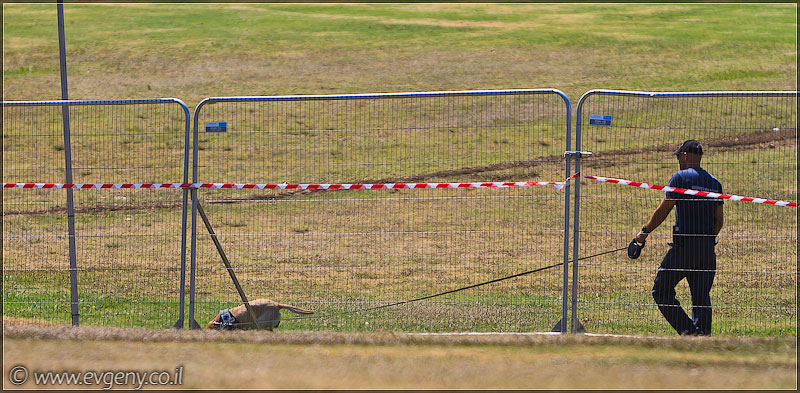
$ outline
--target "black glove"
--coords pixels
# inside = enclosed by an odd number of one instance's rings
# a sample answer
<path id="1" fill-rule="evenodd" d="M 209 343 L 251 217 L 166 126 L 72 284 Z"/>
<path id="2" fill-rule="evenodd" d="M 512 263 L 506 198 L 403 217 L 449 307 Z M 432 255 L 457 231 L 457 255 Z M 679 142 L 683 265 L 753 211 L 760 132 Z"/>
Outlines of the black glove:
<path id="1" fill-rule="evenodd" d="M 645 245 L 645 241 L 641 244 L 637 243 L 635 238 L 633 239 L 628 246 L 627 250 L 628 256 L 631 259 L 636 259 L 640 256 L 641 252 Z"/>

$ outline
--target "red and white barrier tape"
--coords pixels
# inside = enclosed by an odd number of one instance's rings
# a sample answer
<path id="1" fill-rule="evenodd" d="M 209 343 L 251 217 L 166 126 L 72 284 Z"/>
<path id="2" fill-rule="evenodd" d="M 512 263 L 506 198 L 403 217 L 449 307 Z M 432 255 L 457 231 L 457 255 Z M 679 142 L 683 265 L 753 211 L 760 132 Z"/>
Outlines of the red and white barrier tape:
<path id="1" fill-rule="evenodd" d="M 389 183 L 367 184 L 293 184 L 289 183 L 277 184 L 243 184 L 221 183 L 153 183 L 131 184 L 70 184 L 48 183 L 3 183 L 3 188 L 57 189 L 175 189 L 179 188 L 198 189 L 202 188 L 211 189 L 245 189 L 334 190 L 376 190 L 399 189 L 433 189 L 476 188 L 498 188 L 540 186 L 553 186 L 560 190 L 566 182 L 480 182 L 478 183 Z"/>
<path id="2" fill-rule="evenodd" d="M 749 197 L 655 185 L 627 180 L 594 176 L 582 176 L 577 173 L 560 182 L 491 182 L 469 183 L 389 183 L 367 184 L 293 184 L 289 183 L 277 184 L 244 184 L 222 183 L 151 183 L 129 184 L 72 184 L 50 183 L 2 183 L 3 188 L 52 189 L 202 189 L 269 189 L 292 190 L 369 190 L 414 189 L 499 188 L 538 186 L 553 186 L 560 191 L 570 180 L 581 177 L 588 179 L 611 183 L 705 197 L 793 207 L 799 206 L 796 202 L 792 202 Z"/>
<path id="3" fill-rule="evenodd" d="M 778 200 L 773 200 L 726 194 L 687 189 L 678 188 L 667 186 L 655 185 L 627 180 L 610 178 L 595 176 L 580 176 L 584 178 L 610 183 L 625 185 L 642 188 L 651 189 L 662 190 L 666 192 L 672 192 L 690 195 L 694 195 L 711 198 L 750 202 L 756 203 L 769 204 L 779 206 L 797 207 L 799 205 L 795 202 L 791 202 Z"/>
<path id="4" fill-rule="evenodd" d="M 185 183 L 152 183 L 130 184 L 74 184 L 52 183 L 3 183 L 3 188 L 47 189 L 149 189 L 172 188 L 190 188 L 191 184 Z"/>

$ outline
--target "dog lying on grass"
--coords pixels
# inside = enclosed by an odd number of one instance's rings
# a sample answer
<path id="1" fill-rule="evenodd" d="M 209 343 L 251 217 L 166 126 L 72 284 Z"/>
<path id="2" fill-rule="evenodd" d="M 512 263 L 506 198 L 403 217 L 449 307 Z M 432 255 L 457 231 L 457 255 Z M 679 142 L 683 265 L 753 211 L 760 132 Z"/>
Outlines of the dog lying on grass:
<path id="1" fill-rule="evenodd" d="M 266 299 L 257 299 L 249 303 L 258 322 L 258 326 L 262 329 L 271 331 L 279 326 L 281 317 L 280 310 L 285 309 L 297 314 L 313 314 L 314 312 L 293 306 L 279 303 Z M 253 321 L 244 304 L 230 309 L 220 311 L 212 321 L 208 323 L 206 330 L 213 329 L 223 330 L 240 329 L 245 330 L 256 329 L 256 325 Z"/>

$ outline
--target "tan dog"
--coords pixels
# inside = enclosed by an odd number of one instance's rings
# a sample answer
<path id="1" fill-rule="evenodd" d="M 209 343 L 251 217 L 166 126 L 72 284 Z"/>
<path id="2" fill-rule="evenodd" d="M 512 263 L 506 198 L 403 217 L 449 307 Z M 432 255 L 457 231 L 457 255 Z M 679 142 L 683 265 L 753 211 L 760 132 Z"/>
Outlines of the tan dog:
<path id="1" fill-rule="evenodd" d="M 266 299 L 257 299 L 249 302 L 260 328 L 271 331 L 279 325 L 281 317 L 280 310 L 285 309 L 298 314 L 312 314 L 315 312 L 288 305 L 279 303 Z M 243 304 L 228 310 L 233 320 L 225 322 L 223 317 L 220 313 L 207 325 L 206 329 L 255 329 L 256 325 L 253 322 L 251 317 L 244 304 Z"/>

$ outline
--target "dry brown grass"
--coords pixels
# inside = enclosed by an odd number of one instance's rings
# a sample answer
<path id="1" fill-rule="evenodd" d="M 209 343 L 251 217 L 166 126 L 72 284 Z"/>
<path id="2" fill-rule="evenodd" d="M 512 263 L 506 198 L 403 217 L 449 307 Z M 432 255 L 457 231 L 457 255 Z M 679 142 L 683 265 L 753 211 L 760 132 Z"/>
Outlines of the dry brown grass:
<path id="1" fill-rule="evenodd" d="M 200 342 L 301 345 L 332 345 L 341 344 L 364 345 L 503 345 L 519 347 L 551 345 L 571 345 L 578 344 L 586 346 L 603 345 L 639 346 L 666 349 L 696 349 L 734 351 L 749 351 L 756 353 L 762 349 L 778 353 L 796 350 L 796 337 L 644 337 L 617 335 L 609 335 L 529 333 L 448 333 L 438 334 L 387 332 L 277 331 L 254 331 L 158 330 L 138 328 L 86 327 L 50 326 L 37 321 L 17 318 L 4 318 L 3 338 L 47 340 L 86 341 L 176 342 Z"/>
<path id="2" fill-rule="evenodd" d="M 626 337 L 597 337 L 581 335 L 458 335 L 432 336 L 388 333 L 274 332 L 194 332 L 85 328 L 45 328 L 5 326 L 5 373 L 12 365 L 23 364 L 34 370 L 171 369 L 183 365 L 185 388 L 494 388 L 627 388 L 632 389 L 655 388 L 699 389 L 704 388 L 796 388 L 796 340 L 792 338 L 749 339 L 697 338 L 647 339 Z"/>

